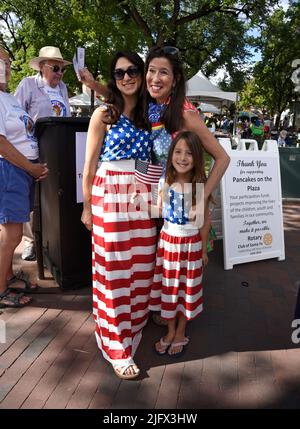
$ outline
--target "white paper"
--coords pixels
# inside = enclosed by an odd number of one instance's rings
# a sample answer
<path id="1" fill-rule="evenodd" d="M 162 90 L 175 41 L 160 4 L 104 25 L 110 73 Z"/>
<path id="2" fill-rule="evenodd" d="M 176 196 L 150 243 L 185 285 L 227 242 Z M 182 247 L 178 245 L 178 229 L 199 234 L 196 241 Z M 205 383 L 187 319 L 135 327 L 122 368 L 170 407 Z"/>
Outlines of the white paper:
<path id="1" fill-rule="evenodd" d="M 1 58 L 0 60 L 0 83 L 6 83 L 6 67 L 5 63 Z"/>
<path id="2" fill-rule="evenodd" d="M 79 70 L 83 69 L 85 66 L 85 49 L 80 47 L 79 46 L 76 50 L 76 52 L 73 57 L 73 64 L 74 70 L 76 74 L 79 81 L 81 80 L 79 72 Z"/>

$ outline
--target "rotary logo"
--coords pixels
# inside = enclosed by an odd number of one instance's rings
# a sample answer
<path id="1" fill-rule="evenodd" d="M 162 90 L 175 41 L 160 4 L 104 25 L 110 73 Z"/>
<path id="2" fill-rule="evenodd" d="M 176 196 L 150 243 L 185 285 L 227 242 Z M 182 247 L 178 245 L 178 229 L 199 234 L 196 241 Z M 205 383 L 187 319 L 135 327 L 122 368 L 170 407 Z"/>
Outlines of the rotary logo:
<path id="1" fill-rule="evenodd" d="M 27 115 L 22 115 L 21 117 L 20 115 L 20 119 L 24 124 L 25 128 L 27 137 L 32 140 L 35 141 L 36 141 L 35 132 L 35 126 L 33 120 Z"/>
<path id="2" fill-rule="evenodd" d="M 273 240 L 272 235 L 271 233 L 266 233 L 265 235 L 264 233 L 263 239 L 263 243 L 266 245 L 271 245 Z"/>
<path id="3" fill-rule="evenodd" d="M 58 100 L 51 100 L 52 104 L 53 116 L 59 117 L 63 117 L 66 116 L 66 108 L 64 104 Z"/>

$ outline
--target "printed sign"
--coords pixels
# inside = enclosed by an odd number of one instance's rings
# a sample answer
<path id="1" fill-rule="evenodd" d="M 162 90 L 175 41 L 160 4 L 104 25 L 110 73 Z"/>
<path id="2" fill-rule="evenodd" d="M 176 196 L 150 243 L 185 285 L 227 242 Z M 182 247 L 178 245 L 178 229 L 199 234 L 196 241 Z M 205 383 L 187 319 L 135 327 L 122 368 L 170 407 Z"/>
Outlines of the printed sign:
<path id="1" fill-rule="evenodd" d="M 284 244 L 281 188 L 279 159 L 279 155 L 276 141 L 266 140 L 262 150 L 258 150 L 256 140 L 249 141 L 251 146 L 246 150 L 246 141 L 242 140 L 237 149 L 232 151 L 229 139 L 218 139 L 232 159 L 230 164 L 221 182 L 222 209 L 223 215 L 223 235 L 224 265 L 225 269 L 231 269 L 235 264 L 276 257 L 280 260 L 285 259 Z"/>
<path id="2" fill-rule="evenodd" d="M 87 132 L 76 132 L 76 199 L 77 203 L 82 203 L 83 201 L 82 182 L 82 178 L 85 158 L 86 142 L 87 136 Z"/>

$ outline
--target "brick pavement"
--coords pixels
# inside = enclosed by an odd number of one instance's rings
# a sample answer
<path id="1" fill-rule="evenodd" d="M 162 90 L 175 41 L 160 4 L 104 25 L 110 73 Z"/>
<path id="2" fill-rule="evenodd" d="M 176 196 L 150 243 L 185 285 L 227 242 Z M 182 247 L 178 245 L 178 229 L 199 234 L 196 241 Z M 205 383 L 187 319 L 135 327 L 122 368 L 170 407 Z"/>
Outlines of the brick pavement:
<path id="1" fill-rule="evenodd" d="M 8 342 L 0 345 L 0 408 L 64 408 L 143 409 L 262 408 L 300 408 L 300 373 L 299 369 L 300 353 L 299 345 L 291 342 L 291 324 L 297 309 L 300 319 L 300 308 L 296 309 L 300 283 L 299 245 L 300 241 L 300 203 L 291 202 L 284 205 L 286 260 L 281 262 L 274 259 L 237 265 L 231 270 L 223 271 L 222 242 L 217 243 L 205 273 L 204 290 L 205 308 L 203 314 L 188 325 L 188 333 L 192 340 L 185 355 L 177 360 L 155 355 L 152 351 L 153 342 L 163 335 L 164 328 L 155 326 L 151 321 L 146 327 L 136 359 L 141 368 L 141 376 L 135 381 L 120 381 L 114 374 L 110 367 L 100 356 L 94 341 L 90 291 L 85 289 L 74 292 L 62 293 L 53 280 L 49 278 L 39 283 L 51 293 L 36 296 L 33 305 L 20 309 L 5 309 L 0 316 L 6 322 L 8 330 Z M 14 263 L 34 275 L 35 264 L 22 262 L 18 254 Z M 246 280 L 248 287 L 241 285 Z"/>

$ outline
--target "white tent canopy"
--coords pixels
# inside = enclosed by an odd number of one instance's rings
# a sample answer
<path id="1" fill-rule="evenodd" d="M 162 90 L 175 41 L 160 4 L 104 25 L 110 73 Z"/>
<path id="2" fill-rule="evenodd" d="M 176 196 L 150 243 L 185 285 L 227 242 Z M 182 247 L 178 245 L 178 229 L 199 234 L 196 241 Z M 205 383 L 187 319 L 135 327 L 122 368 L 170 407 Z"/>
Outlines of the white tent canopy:
<path id="1" fill-rule="evenodd" d="M 221 100 L 225 101 L 225 104 L 231 104 L 228 102 L 235 102 L 237 99 L 237 92 L 227 92 L 223 91 L 217 86 L 212 83 L 205 77 L 201 71 L 197 71 L 199 72 L 187 81 L 187 96 L 190 98 L 215 104 L 220 104 Z"/>
<path id="2" fill-rule="evenodd" d="M 221 110 L 219 108 L 212 104 L 200 102 L 200 108 L 203 113 L 209 113 L 220 114 L 221 112 Z"/>
<path id="3" fill-rule="evenodd" d="M 91 96 L 85 93 L 82 93 L 68 99 L 71 106 L 90 106 L 91 104 Z M 95 98 L 94 102 L 96 106 L 97 104 L 98 106 L 99 102 L 97 98 Z"/>

